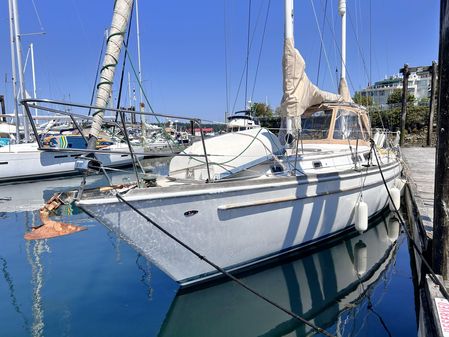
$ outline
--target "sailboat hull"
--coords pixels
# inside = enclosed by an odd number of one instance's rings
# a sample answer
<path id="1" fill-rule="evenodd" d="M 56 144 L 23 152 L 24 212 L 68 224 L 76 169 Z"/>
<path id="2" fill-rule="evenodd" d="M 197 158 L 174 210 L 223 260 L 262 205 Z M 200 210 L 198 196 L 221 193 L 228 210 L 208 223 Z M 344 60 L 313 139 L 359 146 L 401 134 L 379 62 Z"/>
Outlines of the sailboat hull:
<path id="1" fill-rule="evenodd" d="M 31 179 L 39 179 L 65 175 L 69 175 L 80 174 L 75 169 L 75 164 L 76 158 L 83 154 L 74 152 L 47 152 L 38 150 L 37 145 L 33 144 L 19 144 L 9 147 L 4 147 L 0 152 L 0 183 L 17 181 Z M 129 154 L 115 154 L 101 153 L 97 155 L 104 166 L 111 167 L 119 167 L 133 164 Z"/>
<path id="2" fill-rule="evenodd" d="M 189 185 L 184 189 L 180 186 L 175 189 L 161 193 L 159 189 L 135 189 L 128 192 L 123 198 L 170 233 L 219 266 L 231 271 L 250 267 L 329 238 L 351 228 L 355 220 L 355 208 L 361 196 L 368 205 L 368 215 L 373 216 L 387 205 L 388 195 L 377 167 L 372 167 L 362 173 L 354 170 L 332 173 L 291 177 L 277 177 L 245 182 L 226 182 L 209 184 Z M 171 239 L 114 196 L 84 195 L 77 205 L 121 236 L 182 286 L 188 286 L 220 276 L 216 270 Z M 396 161 L 382 167 L 389 188 L 400 174 L 400 165 Z"/>

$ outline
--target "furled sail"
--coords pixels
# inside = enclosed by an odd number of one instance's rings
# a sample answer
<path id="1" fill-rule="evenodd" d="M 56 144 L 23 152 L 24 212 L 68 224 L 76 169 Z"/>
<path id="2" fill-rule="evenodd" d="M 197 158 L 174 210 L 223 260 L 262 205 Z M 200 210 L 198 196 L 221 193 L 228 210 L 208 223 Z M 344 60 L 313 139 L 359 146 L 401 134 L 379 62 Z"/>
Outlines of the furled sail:
<path id="1" fill-rule="evenodd" d="M 300 129 L 300 117 L 308 107 L 327 101 L 336 101 L 344 99 L 339 95 L 321 90 L 310 81 L 305 71 L 305 62 L 299 51 L 294 46 L 294 39 L 286 37 L 284 43 L 283 68 L 283 86 L 284 92 L 281 104 L 281 116 L 293 119 L 296 125 L 293 127 Z"/>
<path id="2" fill-rule="evenodd" d="M 340 77 L 339 89 L 339 93 L 342 98 L 345 102 L 352 102 L 352 98 L 351 100 L 349 89 L 345 78 L 343 76 L 341 79 Z"/>
<path id="3" fill-rule="evenodd" d="M 100 81 L 97 86 L 96 100 L 95 105 L 100 108 L 94 112 L 92 126 L 89 137 L 89 148 L 95 148 L 96 140 L 100 132 L 102 123 L 103 123 L 104 112 L 103 108 L 107 106 L 111 94 L 115 70 L 119 57 L 124 38 L 133 4 L 133 0 L 116 0 L 114 8 L 114 12 L 107 42 L 107 46 L 100 74 Z"/>

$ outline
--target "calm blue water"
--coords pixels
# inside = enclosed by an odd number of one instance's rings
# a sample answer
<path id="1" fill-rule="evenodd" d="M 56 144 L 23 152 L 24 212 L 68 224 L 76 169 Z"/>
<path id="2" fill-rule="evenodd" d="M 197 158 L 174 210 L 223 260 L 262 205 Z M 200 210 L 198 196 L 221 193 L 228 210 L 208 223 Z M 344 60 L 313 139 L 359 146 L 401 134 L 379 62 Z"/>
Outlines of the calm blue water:
<path id="1" fill-rule="evenodd" d="M 177 295 L 178 285 L 96 221 L 81 213 L 71 215 L 70 222 L 87 226 L 88 230 L 69 236 L 26 243 L 23 236 L 33 224 L 38 224 L 38 211 L 31 210 L 41 197 L 50 194 L 61 184 L 76 186 L 79 182 L 78 177 L 54 182 L 0 187 L 0 198 L 12 198 L 0 202 L 0 336 L 308 336 L 313 334 L 311 330 L 231 282 L 227 282 L 185 294 Z M 407 243 L 403 235 L 397 236 L 398 224 L 389 216 L 379 220 L 376 226 L 362 235 L 348 238 L 344 241 L 279 265 L 241 277 L 245 282 L 277 302 L 333 333 L 337 332 L 342 336 L 416 336 L 416 324 L 413 289 Z M 27 197 L 34 202 L 26 204 Z M 66 208 L 65 213 L 74 212 Z"/>

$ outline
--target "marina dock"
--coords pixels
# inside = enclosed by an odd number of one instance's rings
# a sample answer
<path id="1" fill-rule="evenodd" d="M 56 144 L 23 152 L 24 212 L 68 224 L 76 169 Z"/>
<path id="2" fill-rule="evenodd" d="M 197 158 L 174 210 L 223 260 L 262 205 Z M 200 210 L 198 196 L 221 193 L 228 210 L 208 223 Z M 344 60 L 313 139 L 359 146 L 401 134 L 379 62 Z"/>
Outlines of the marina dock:
<path id="1" fill-rule="evenodd" d="M 402 149 L 403 158 L 405 162 L 404 169 L 408 183 L 408 188 L 406 192 L 405 199 L 406 208 L 413 239 L 418 245 L 424 256 L 430 261 L 432 246 L 431 241 L 433 237 L 434 201 L 435 159 L 436 148 L 410 147 Z M 432 279 L 429 271 L 423 268 L 423 261 L 414 251 L 414 257 L 417 278 L 419 285 L 417 284 L 419 304 L 419 336 L 446 336 L 448 332 L 446 317 L 443 312 L 449 306 L 438 286 Z M 444 284 L 447 290 L 447 285 L 441 276 L 438 275 L 440 282 Z"/>
<path id="2" fill-rule="evenodd" d="M 435 174 L 435 148 L 431 147 L 426 148 L 422 147 L 406 147 L 401 149 L 406 165 L 403 167 L 408 178 L 409 185 L 414 195 L 415 202 L 418 209 L 420 219 L 427 234 L 430 238 L 432 237 L 433 221 L 434 184 Z"/>

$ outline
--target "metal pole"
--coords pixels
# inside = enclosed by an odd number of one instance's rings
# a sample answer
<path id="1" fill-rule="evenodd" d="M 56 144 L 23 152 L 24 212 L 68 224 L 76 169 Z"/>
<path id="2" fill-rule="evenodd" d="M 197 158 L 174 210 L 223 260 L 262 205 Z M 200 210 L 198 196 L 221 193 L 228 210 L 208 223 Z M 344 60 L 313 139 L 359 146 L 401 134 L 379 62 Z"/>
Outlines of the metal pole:
<path id="1" fill-rule="evenodd" d="M 130 74 L 128 71 L 128 107 L 129 109 L 132 105 L 132 98 L 131 85 Z"/>
<path id="2" fill-rule="evenodd" d="M 18 114 L 18 108 L 17 85 L 16 69 L 15 52 L 15 41 L 14 20 L 14 16 L 13 9 L 12 0 L 8 0 L 9 8 L 10 44 L 11 54 L 12 76 L 12 81 L 14 101 L 14 109 L 16 129 L 16 142 L 18 143 L 20 140 L 20 120 Z"/>
<path id="3" fill-rule="evenodd" d="M 136 20 L 137 45 L 138 63 L 138 79 L 140 84 L 139 87 L 139 110 L 140 112 L 144 111 L 144 103 L 142 100 L 143 95 L 142 90 L 142 80 L 141 59 L 140 38 L 139 12 L 138 1 L 139 0 L 135 0 Z M 145 116 L 141 114 L 141 118 L 140 116 L 142 123 L 145 119 Z"/>
<path id="4" fill-rule="evenodd" d="M 17 58 L 17 63 L 19 75 L 19 84 L 21 92 L 21 98 L 26 100 L 26 92 L 24 79 L 22 59 L 22 52 L 21 39 L 19 19 L 18 10 L 17 0 L 12 0 L 12 6 L 14 19 L 15 41 L 16 50 Z M 22 110 L 24 121 L 24 126 L 25 140 L 27 143 L 30 139 L 29 130 L 29 124 L 24 106 L 22 104 Z"/>
<path id="5" fill-rule="evenodd" d="M 284 28 L 285 40 L 290 39 L 294 40 L 294 4 L 293 0 L 285 0 L 285 14 L 284 12 L 285 17 Z M 292 134 L 293 124 L 293 122 L 292 117 L 286 117 L 286 138 L 288 137 L 287 136 Z M 286 145 L 288 144 L 286 140 Z"/>
<path id="6" fill-rule="evenodd" d="M 36 98 L 37 98 L 36 80 L 35 73 L 35 68 L 34 51 L 34 47 L 33 43 L 30 44 L 31 58 L 32 75 L 33 89 L 33 97 Z M 35 116 L 38 117 L 38 109 L 34 109 L 35 111 Z M 37 119 L 36 122 L 37 124 Z"/>
<path id="7" fill-rule="evenodd" d="M 448 212 L 449 199 L 449 95 L 446 94 L 449 92 L 449 0 L 441 0 L 440 15 L 440 38 L 439 47 L 438 78 L 439 84 L 438 107 L 437 138 L 437 147 L 435 169 L 434 218 L 433 241 L 433 265 L 435 272 L 442 275 L 444 280 L 449 280 L 449 210 Z"/>
<path id="8" fill-rule="evenodd" d="M 346 1 L 344 0 L 340 0 L 339 3 L 339 14 L 340 14 L 342 18 L 342 22 L 341 51 L 341 79 L 345 79 L 346 75 Z"/>
<path id="9" fill-rule="evenodd" d="M 427 146 L 431 146 L 431 140 L 433 129 L 433 121 L 435 112 L 436 104 L 436 95 L 437 79 L 437 75 L 438 69 L 436 61 L 432 61 L 431 74 L 432 74 L 431 83 L 431 92 L 429 114 L 428 126 L 427 139 Z"/>
<path id="10" fill-rule="evenodd" d="M 403 146 L 404 139 L 406 118 L 407 112 L 407 104 L 408 82 L 408 78 L 410 74 L 410 72 L 407 64 L 405 64 L 403 69 L 400 70 L 403 75 L 403 82 L 402 103 L 401 117 L 400 126 L 400 146 Z"/>

